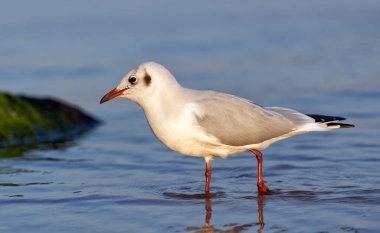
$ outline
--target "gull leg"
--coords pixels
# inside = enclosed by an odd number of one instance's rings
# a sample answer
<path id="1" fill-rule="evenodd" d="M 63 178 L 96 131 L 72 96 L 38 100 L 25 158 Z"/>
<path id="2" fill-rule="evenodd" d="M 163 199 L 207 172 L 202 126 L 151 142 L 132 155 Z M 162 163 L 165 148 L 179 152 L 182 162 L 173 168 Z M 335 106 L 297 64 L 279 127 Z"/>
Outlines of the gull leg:
<path id="1" fill-rule="evenodd" d="M 257 182 L 258 192 L 261 194 L 269 194 L 270 192 L 269 188 L 265 185 L 265 179 L 264 181 L 263 176 L 262 161 L 263 161 L 262 157 L 262 153 L 258 150 L 254 149 L 250 149 L 250 151 L 256 155 L 258 166 L 258 178 Z"/>
<path id="2" fill-rule="evenodd" d="M 205 193 L 208 194 L 209 194 L 210 187 L 211 175 L 211 164 L 209 159 L 206 159 L 206 167 L 205 176 L 206 180 L 205 187 Z"/>

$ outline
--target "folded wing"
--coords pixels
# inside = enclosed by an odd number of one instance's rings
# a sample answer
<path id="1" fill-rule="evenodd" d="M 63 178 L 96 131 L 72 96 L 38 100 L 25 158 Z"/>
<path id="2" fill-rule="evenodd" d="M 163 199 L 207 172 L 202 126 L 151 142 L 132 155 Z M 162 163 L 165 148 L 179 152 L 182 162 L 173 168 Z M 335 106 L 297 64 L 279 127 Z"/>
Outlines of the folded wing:
<path id="1" fill-rule="evenodd" d="M 222 144 L 234 146 L 241 146 L 253 144 L 258 144 L 268 140 L 288 134 L 294 131 L 300 130 L 304 126 L 309 124 L 316 125 L 314 119 L 294 110 L 276 107 L 268 108 L 262 107 L 247 100 L 230 95 L 211 91 L 209 92 L 202 92 L 194 103 L 197 107 L 196 116 L 196 123 L 207 133 L 217 138 Z"/>

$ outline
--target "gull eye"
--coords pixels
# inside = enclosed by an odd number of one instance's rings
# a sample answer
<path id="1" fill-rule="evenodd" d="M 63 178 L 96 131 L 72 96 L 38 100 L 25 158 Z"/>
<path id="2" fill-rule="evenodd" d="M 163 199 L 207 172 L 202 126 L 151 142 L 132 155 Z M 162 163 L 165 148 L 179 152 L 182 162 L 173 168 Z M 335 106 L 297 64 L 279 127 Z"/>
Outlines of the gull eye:
<path id="1" fill-rule="evenodd" d="M 132 85 L 136 84 L 137 80 L 138 79 L 134 76 L 131 76 L 128 80 Z"/>

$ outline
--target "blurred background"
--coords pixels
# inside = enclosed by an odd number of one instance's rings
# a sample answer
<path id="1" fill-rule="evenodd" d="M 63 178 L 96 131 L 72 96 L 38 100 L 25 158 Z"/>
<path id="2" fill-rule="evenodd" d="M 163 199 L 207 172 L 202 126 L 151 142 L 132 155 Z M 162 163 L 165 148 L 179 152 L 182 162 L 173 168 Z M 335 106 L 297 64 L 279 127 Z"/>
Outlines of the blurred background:
<path id="1" fill-rule="evenodd" d="M 184 232 L 239 232 L 260 230 L 257 211 L 264 206 L 265 232 L 375 232 L 380 230 L 378 220 L 380 216 L 379 140 L 380 60 L 380 2 L 376 0 L 290 1 L 194 1 L 186 2 L 170 0 L 158 1 L 96 1 L 1 1 L 0 14 L 0 91 L 40 96 L 54 96 L 79 106 L 104 121 L 103 125 L 86 135 L 55 150 L 51 149 L 27 151 L 18 157 L 0 160 L 0 204 L 3 210 L 0 214 L 0 232 Z M 205 201 L 187 194 L 202 193 L 204 178 L 204 162 L 202 158 L 186 157 L 170 151 L 158 142 L 151 132 L 141 109 L 132 103 L 120 98 L 103 105 L 98 104 L 101 97 L 116 86 L 126 73 L 143 62 L 152 60 L 161 63 L 171 71 L 182 85 L 190 88 L 221 91 L 240 96 L 265 106 L 282 106 L 296 109 L 300 112 L 344 116 L 358 126 L 353 129 L 305 135 L 282 141 L 265 150 L 265 175 L 269 186 L 278 191 L 277 195 L 267 197 L 259 202 L 256 193 L 256 160 L 248 155 L 213 161 L 214 172 L 211 190 L 218 194 L 211 200 L 213 208 L 211 222 L 205 226 Z"/>

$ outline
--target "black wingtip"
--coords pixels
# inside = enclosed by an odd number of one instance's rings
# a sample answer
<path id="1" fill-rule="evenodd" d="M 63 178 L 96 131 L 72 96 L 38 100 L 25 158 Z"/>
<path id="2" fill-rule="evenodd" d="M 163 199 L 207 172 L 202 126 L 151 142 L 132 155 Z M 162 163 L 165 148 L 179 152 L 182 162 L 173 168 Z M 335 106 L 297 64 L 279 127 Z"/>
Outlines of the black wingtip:
<path id="1" fill-rule="evenodd" d="M 308 114 L 306 115 L 314 119 L 316 123 L 325 123 L 328 128 L 352 128 L 356 126 L 352 124 L 341 123 L 336 121 L 341 121 L 346 120 L 346 118 L 337 116 L 329 116 L 317 114 Z"/>
<path id="2" fill-rule="evenodd" d="M 320 123 L 336 121 L 341 121 L 346 120 L 346 118 L 337 116 L 330 116 L 315 114 L 308 114 L 306 115 L 314 119 L 316 123 L 317 122 Z"/>

